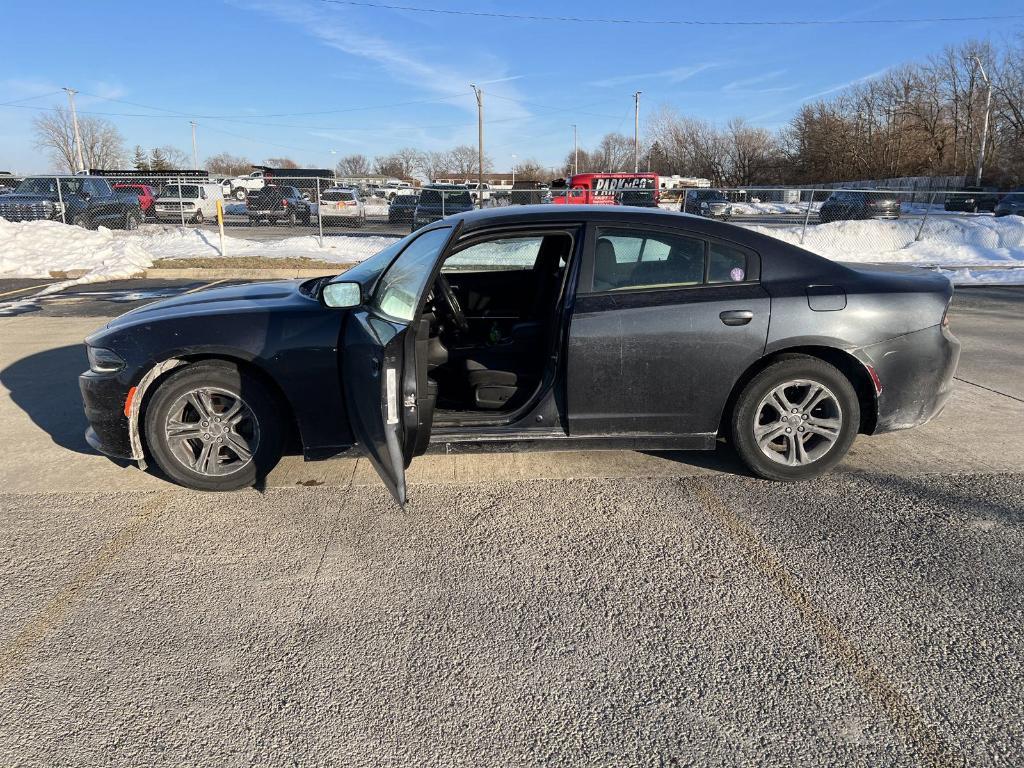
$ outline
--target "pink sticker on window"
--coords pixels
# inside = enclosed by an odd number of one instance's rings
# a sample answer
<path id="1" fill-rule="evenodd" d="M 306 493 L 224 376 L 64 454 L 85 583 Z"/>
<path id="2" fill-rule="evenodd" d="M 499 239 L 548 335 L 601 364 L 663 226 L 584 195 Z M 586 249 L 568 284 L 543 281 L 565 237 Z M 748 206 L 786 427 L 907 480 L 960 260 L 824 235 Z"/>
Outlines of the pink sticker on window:
<path id="1" fill-rule="evenodd" d="M 736 282 L 740 282 L 744 280 L 745 276 L 745 272 L 742 268 L 736 267 L 730 271 L 730 276 L 732 280 Z"/>

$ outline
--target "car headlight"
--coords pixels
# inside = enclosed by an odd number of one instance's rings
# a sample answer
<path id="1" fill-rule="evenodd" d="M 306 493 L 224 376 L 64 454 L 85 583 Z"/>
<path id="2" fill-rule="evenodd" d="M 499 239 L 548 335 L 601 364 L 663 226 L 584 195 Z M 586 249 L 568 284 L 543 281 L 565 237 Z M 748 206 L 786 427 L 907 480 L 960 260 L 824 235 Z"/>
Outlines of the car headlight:
<path id="1" fill-rule="evenodd" d="M 119 371 L 124 368 L 125 362 L 121 357 L 111 350 L 103 348 L 89 346 L 87 349 L 90 371 L 97 373 L 111 373 Z"/>

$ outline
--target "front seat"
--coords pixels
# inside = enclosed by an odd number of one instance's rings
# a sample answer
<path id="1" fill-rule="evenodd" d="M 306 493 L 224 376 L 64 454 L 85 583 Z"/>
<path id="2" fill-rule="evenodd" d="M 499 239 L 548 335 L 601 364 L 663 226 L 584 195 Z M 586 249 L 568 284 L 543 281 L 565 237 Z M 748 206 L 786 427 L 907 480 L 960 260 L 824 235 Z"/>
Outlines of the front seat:
<path id="1" fill-rule="evenodd" d="M 512 371 L 496 369 L 494 365 L 507 366 L 508 360 L 492 361 L 485 359 L 487 350 L 480 350 L 482 354 L 463 360 L 464 372 L 475 406 L 484 410 L 496 410 L 504 407 L 518 391 L 519 375 Z"/>

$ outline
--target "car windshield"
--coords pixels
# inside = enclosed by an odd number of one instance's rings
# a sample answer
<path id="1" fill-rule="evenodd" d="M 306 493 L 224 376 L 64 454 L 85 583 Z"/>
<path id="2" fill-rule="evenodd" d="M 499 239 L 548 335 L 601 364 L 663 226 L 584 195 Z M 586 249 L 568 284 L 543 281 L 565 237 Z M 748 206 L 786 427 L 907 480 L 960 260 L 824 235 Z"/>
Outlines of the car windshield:
<path id="1" fill-rule="evenodd" d="M 57 178 L 40 177 L 26 179 L 19 184 L 15 190 L 15 194 L 28 194 L 48 196 L 57 196 Z M 62 195 L 76 194 L 82 190 L 82 181 L 78 179 L 60 179 L 60 191 Z"/>
<path id="2" fill-rule="evenodd" d="M 397 195 L 394 199 L 392 204 L 400 206 L 413 206 L 417 203 L 418 197 L 417 195 L 407 194 L 405 195 Z"/>
<path id="3" fill-rule="evenodd" d="M 1024 203 L 1024 193 L 1014 193 L 1005 196 L 1004 202 L 1017 203 Z"/>
<path id="4" fill-rule="evenodd" d="M 373 305 L 382 314 L 403 322 L 412 322 L 421 299 L 441 251 L 451 234 L 451 228 L 445 227 L 425 232 L 409 244 L 384 275 L 374 296 Z"/>
<path id="5" fill-rule="evenodd" d="M 199 198 L 199 187 L 196 185 L 184 185 L 172 184 L 165 187 L 162 193 L 161 197 L 188 198 Z"/>

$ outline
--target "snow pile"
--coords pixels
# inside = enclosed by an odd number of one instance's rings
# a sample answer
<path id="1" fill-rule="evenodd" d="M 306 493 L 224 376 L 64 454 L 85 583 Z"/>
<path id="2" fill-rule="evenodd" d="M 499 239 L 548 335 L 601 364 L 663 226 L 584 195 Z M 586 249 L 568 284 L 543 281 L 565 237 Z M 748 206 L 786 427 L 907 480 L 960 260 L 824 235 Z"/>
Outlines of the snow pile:
<path id="1" fill-rule="evenodd" d="M 93 282 L 130 277 L 152 265 L 153 257 L 141 243 L 134 239 L 116 236 L 114 232 L 102 227 L 95 231 L 51 221 L 9 222 L 0 218 L 0 276 L 11 277 L 50 278 L 52 272 L 65 272 L 85 270 L 85 275 L 77 282 Z"/>
<path id="2" fill-rule="evenodd" d="M 231 257 L 256 256 L 272 258 L 303 257 L 338 263 L 350 263 L 360 261 L 376 253 L 395 241 L 396 237 L 370 235 L 329 235 L 324 237 L 322 248 L 318 236 L 310 234 L 271 241 L 255 241 L 227 236 L 224 239 L 224 256 L 227 262 Z M 147 225 L 134 232 L 118 232 L 115 237 L 137 243 L 154 259 L 172 258 L 215 257 L 221 256 L 219 234 L 214 230 L 168 225 Z"/>
<path id="3" fill-rule="evenodd" d="M 901 263 L 944 267 L 1001 266 L 1024 267 L 1024 217 L 938 217 L 923 222 L 919 219 L 890 221 L 882 220 L 844 221 L 807 226 L 804 242 L 800 243 L 802 227 L 798 225 L 778 227 L 748 226 L 751 230 L 792 243 L 831 259 L 844 261 Z M 997 270 L 961 270 L 956 277 L 956 282 L 1005 282 L 1024 283 L 1024 268 Z M 921 240 L 916 239 L 920 228 Z"/>

